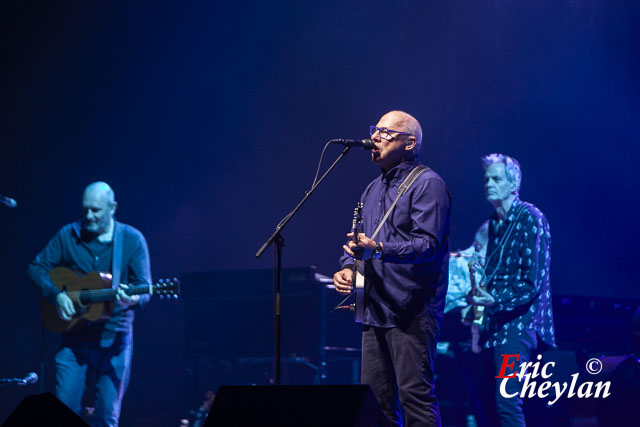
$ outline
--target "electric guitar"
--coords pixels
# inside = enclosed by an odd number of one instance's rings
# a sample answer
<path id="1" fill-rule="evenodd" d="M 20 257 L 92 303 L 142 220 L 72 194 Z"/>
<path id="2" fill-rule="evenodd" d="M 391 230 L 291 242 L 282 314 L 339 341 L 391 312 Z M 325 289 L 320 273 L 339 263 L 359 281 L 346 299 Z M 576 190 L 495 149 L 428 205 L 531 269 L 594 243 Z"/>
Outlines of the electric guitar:
<path id="1" fill-rule="evenodd" d="M 355 321 L 358 323 L 362 323 L 364 315 L 364 292 L 365 282 L 364 269 L 365 265 L 364 261 L 355 260 L 355 277 L 353 288 L 354 302 L 350 305 L 350 309 L 354 314 Z M 362 210 L 363 206 L 362 202 L 359 202 L 354 210 L 354 214 L 351 231 L 353 234 L 352 241 L 357 244 L 358 242 L 358 235 L 362 227 Z"/>
<path id="2" fill-rule="evenodd" d="M 481 353 L 481 348 L 479 344 L 480 336 L 483 327 L 485 306 L 473 305 L 473 320 L 471 326 L 471 348 L 473 353 Z M 474 296 L 478 296 L 478 288 L 486 292 L 486 288 L 482 286 L 478 286 L 475 279 L 475 275 L 476 269 L 481 267 L 476 265 L 473 259 L 468 262 L 468 267 L 472 289 Z"/>
<path id="3" fill-rule="evenodd" d="M 111 273 L 92 272 L 83 276 L 65 267 L 57 267 L 48 272 L 55 286 L 72 300 L 76 313 L 70 321 L 66 321 L 60 318 L 55 305 L 50 303 L 47 299 L 42 298 L 41 311 L 44 327 L 55 333 L 63 333 L 79 327 L 88 321 L 100 321 L 109 318 L 113 310 L 113 305 L 118 289 L 111 289 L 112 279 Z M 157 294 L 163 297 L 178 298 L 179 292 L 179 282 L 177 278 L 160 280 L 154 285 L 139 285 L 129 286 L 124 292 L 128 295 Z"/>

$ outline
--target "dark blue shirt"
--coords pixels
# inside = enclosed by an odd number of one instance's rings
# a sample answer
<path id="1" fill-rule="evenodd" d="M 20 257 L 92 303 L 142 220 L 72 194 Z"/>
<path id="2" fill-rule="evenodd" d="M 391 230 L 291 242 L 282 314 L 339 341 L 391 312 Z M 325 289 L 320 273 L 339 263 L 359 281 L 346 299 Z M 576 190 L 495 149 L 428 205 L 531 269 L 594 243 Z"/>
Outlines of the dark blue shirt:
<path id="1" fill-rule="evenodd" d="M 31 281 L 38 289 L 42 296 L 54 304 L 57 295 L 60 291 L 52 282 L 48 274 L 51 269 L 58 266 L 66 267 L 77 272 L 86 274 L 93 271 L 112 272 L 113 243 L 100 243 L 96 238 L 89 238 L 81 233 L 81 225 L 78 221 L 62 227 L 30 264 L 27 271 L 28 276 Z M 146 240 L 140 231 L 128 225 L 116 222 L 114 226 L 121 231 L 123 245 L 120 283 L 134 285 L 151 284 L 150 262 Z M 97 338 L 102 334 L 103 341 L 107 335 L 112 337 L 114 333 L 123 332 L 130 332 L 134 317 L 134 310 L 130 307 L 115 306 L 113 314 L 105 323 L 100 322 L 90 323 L 88 327 L 77 331 L 78 336 L 84 339 Z M 141 306 L 149 301 L 150 295 L 140 295 L 139 303 L 135 307 Z"/>
<path id="2" fill-rule="evenodd" d="M 495 305 L 487 309 L 488 323 L 488 335 L 485 347 L 489 348 L 506 343 L 509 337 L 519 335 L 529 330 L 535 331 L 542 341 L 550 345 L 555 346 L 550 280 L 551 240 L 549 225 L 543 213 L 533 205 L 522 201 L 516 198 L 503 221 L 494 213 L 489 225 L 489 238 L 485 271 L 487 288 L 495 300 Z"/>
<path id="3" fill-rule="evenodd" d="M 364 324 L 381 327 L 405 327 L 417 316 L 432 316 L 441 321 L 448 282 L 450 195 L 442 178 L 429 168 L 419 176 L 408 191 L 400 199 L 375 240 L 383 243 L 383 258 L 365 262 L 365 303 Z M 419 163 L 405 162 L 385 172 L 368 185 L 361 198 L 363 205 L 363 231 L 368 237 L 372 234 L 397 196 L 398 187 L 409 173 Z M 340 260 L 342 267 L 353 265 L 355 261 L 345 253 Z"/>

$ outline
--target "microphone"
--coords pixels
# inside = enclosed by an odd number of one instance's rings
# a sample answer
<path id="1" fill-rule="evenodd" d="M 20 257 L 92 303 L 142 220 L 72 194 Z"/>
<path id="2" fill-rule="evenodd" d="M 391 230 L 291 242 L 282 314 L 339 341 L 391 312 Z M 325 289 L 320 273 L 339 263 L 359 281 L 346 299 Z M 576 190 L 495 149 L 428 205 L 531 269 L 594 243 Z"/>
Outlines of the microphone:
<path id="1" fill-rule="evenodd" d="M 369 139 L 356 140 L 352 139 L 333 139 L 328 142 L 332 143 L 339 144 L 349 147 L 357 147 L 362 148 L 366 150 L 371 150 L 375 147 L 373 142 Z"/>
<path id="2" fill-rule="evenodd" d="M 38 375 L 33 372 L 29 372 L 23 379 L 17 384 L 23 386 L 29 384 L 34 384 L 38 382 Z"/>
<path id="3" fill-rule="evenodd" d="M 17 203 L 15 199 L 1 195 L 0 196 L 0 204 L 4 205 L 9 208 L 13 208 L 12 209 L 17 207 Z"/>

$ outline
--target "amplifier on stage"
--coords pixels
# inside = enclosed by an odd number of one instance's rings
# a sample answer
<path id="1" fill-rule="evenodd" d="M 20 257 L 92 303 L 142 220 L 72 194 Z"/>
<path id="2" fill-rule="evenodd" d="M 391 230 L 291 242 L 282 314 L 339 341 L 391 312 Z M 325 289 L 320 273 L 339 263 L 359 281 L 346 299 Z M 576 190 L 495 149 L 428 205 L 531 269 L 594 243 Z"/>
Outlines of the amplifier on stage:
<path id="1" fill-rule="evenodd" d="M 190 273 L 182 275 L 182 296 L 185 306 L 185 351 L 188 360 L 197 361 L 207 360 L 218 366 L 244 367 L 245 372 L 257 369 L 263 372 L 273 358 L 274 346 L 272 270 L 245 270 L 241 271 L 220 271 L 200 273 Z M 315 374 L 307 382 L 326 383 L 327 363 L 347 364 L 359 360 L 361 325 L 354 323 L 352 314 L 347 310 L 330 312 L 343 297 L 330 288 L 331 279 L 317 273 L 313 267 L 282 269 L 282 361 L 294 371 L 314 370 Z M 350 370 L 348 376 L 341 375 L 340 383 L 351 383 L 358 379 Z"/>

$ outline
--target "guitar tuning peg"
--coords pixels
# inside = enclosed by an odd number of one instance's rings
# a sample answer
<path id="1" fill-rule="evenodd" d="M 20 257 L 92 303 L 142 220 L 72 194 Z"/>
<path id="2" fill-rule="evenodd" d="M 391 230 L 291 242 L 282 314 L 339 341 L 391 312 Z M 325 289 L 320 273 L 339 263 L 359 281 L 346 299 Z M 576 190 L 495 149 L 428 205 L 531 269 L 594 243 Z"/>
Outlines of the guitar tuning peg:
<path id="1" fill-rule="evenodd" d="M 178 299 L 178 295 L 177 294 L 173 294 L 174 299 Z"/>

